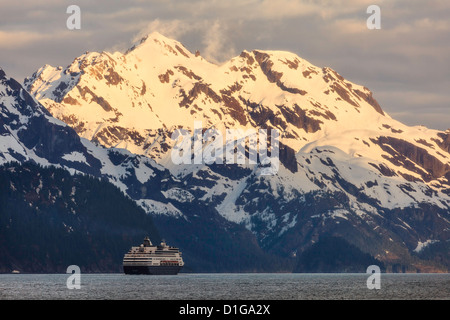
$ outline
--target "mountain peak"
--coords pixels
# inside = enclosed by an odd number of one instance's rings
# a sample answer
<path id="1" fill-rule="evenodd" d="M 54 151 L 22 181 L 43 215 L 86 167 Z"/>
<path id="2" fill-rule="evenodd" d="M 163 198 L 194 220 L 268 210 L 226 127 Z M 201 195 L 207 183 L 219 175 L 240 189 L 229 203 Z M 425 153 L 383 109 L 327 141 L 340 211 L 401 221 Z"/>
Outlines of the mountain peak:
<path id="1" fill-rule="evenodd" d="M 145 51 L 162 51 L 167 55 L 167 51 L 173 55 L 180 55 L 190 58 L 192 55 L 179 41 L 169 38 L 156 31 L 155 31 L 146 35 L 136 42 L 131 48 L 126 51 L 125 55 L 126 55 L 132 52 Z"/>
<path id="2" fill-rule="evenodd" d="M 165 36 L 157 31 L 154 31 L 150 33 L 144 38 L 154 39 L 165 40 L 171 41 L 175 41 L 174 40 Z"/>
<path id="3" fill-rule="evenodd" d="M 143 44 L 149 42 L 155 41 L 156 42 L 155 40 L 160 41 L 174 41 L 171 39 L 166 37 L 160 33 L 156 31 L 150 32 L 152 33 L 147 34 L 139 39 L 135 44 L 140 45 L 138 44 Z"/>

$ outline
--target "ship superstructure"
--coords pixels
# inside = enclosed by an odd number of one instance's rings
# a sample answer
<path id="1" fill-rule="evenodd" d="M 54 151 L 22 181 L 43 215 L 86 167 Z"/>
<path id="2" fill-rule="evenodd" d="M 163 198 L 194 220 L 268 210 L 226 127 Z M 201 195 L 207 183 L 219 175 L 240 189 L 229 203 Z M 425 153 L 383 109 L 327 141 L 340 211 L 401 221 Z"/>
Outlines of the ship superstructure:
<path id="1" fill-rule="evenodd" d="M 181 256 L 182 254 L 177 247 L 168 246 L 164 240 L 160 244 L 155 247 L 147 236 L 140 246 L 133 246 L 125 255 L 123 261 L 123 269 L 125 274 L 143 274 L 176 275 L 180 271 L 184 264 L 182 257 Z"/>

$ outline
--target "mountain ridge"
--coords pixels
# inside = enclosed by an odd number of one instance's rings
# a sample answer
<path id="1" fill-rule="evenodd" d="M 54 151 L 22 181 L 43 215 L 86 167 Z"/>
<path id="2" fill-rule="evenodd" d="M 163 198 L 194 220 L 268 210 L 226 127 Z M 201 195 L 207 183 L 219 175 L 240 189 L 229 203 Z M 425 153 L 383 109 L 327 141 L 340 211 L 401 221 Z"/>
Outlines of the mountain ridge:
<path id="1" fill-rule="evenodd" d="M 166 226 L 192 220 L 196 214 L 192 211 L 194 202 L 201 216 L 213 212 L 229 223 L 244 227 L 256 237 L 258 245 L 266 252 L 288 258 L 313 246 L 322 234 L 339 237 L 386 264 L 388 270 L 394 270 L 394 265 L 403 264 L 407 270 L 421 270 L 413 252 L 420 244 L 429 240 L 444 242 L 449 240 L 450 176 L 450 132 L 407 126 L 391 118 L 376 101 L 369 89 L 346 80 L 332 69 L 316 67 L 292 53 L 280 51 L 247 50 L 219 66 L 211 64 L 175 41 L 154 33 L 127 53 L 88 53 L 77 58 L 66 68 L 43 67 L 24 81 L 24 86 L 55 117 L 68 124 L 82 137 L 106 148 L 123 148 L 140 157 L 152 159 L 166 174 L 170 182 L 151 186 L 151 175 L 140 175 L 137 183 L 132 184 L 121 181 L 123 190 L 148 211 L 170 237 L 183 238 Z M 169 157 L 176 143 L 170 136 L 177 129 L 183 128 L 193 133 L 194 121 L 202 121 L 204 128 L 216 128 L 221 132 L 235 128 L 244 130 L 253 129 L 277 129 L 281 132 L 280 147 L 280 168 L 275 176 L 260 176 L 261 164 L 217 164 L 175 165 Z M 153 195 L 139 190 L 145 185 L 154 191 Z M 212 142 L 204 141 L 203 148 Z"/>

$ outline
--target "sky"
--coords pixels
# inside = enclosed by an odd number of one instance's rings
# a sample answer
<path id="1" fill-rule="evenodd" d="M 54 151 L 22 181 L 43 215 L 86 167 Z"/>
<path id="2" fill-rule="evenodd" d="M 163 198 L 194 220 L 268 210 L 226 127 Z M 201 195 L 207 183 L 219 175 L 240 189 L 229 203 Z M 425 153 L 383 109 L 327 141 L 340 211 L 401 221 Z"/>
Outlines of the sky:
<path id="1" fill-rule="evenodd" d="M 126 51 L 132 44 L 145 35 L 155 31 L 181 42 L 191 51 L 199 50 L 205 59 L 218 64 L 225 62 L 245 50 L 284 50 L 292 52 L 318 67 L 331 67 L 348 80 L 369 88 L 383 109 L 392 117 L 408 125 L 424 125 L 432 129 L 445 130 L 450 128 L 450 0 L 230 0 L 226 1 L 208 0 L 136 0 L 130 1 L 108 0 L 90 1 L 30 0 L 12 1 L 0 0 L 0 66 L 8 75 L 21 81 L 45 64 L 67 66 L 78 56 L 87 51 Z M 66 12 L 69 5 L 78 5 L 81 12 L 81 29 L 69 30 L 66 24 L 71 15 Z M 366 11 L 370 5 L 377 5 L 380 9 L 381 29 L 371 29 L 367 28 L 367 20 L 373 14 Z"/>

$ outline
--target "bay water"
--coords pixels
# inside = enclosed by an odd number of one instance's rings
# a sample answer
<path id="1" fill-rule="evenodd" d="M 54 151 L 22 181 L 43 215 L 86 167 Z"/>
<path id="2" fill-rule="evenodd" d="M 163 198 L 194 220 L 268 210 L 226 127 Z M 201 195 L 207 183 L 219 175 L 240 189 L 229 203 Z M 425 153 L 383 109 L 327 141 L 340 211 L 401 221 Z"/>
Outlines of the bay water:
<path id="1" fill-rule="evenodd" d="M 359 300 L 375 299 L 380 300 L 450 300 L 450 274 L 381 274 L 380 289 L 369 289 L 367 285 L 368 274 L 263 274 L 259 273 L 241 274 L 195 274 L 181 273 L 175 276 L 162 276 L 111 274 L 80 274 L 80 289 L 71 289 L 66 285 L 71 274 L 0 274 L 0 300 L 61 300 L 142 300 L 262 300 L 340 300 L 344 299 Z"/>

